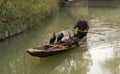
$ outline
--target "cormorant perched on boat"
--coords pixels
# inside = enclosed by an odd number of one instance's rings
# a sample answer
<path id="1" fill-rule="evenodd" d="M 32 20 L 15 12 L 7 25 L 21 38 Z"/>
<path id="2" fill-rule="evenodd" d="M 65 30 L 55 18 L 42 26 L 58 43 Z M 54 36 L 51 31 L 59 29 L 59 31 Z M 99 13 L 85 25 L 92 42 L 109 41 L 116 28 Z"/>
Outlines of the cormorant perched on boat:
<path id="1" fill-rule="evenodd" d="M 57 38 L 57 42 L 60 42 L 64 36 L 64 34 L 62 33 L 60 33 Z"/>
<path id="2" fill-rule="evenodd" d="M 54 44 L 54 43 L 56 39 L 56 36 L 54 31 L 53 35 L 54 36 L 50 38 L 50 42 L 48 43 L 53 44 Z"/>

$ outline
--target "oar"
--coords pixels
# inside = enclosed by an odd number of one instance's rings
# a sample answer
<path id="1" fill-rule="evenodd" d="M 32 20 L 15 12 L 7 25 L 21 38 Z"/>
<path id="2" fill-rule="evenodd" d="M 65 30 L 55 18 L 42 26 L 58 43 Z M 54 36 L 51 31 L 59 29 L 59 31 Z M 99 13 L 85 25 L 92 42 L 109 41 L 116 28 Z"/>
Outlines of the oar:
<path id="1" fill-rule="evenodd" d="M 101 33 L 91 32 L 86 32 L 88 33 L 95 34 L 104 35 L 106 34 Z"/>
<path id="2" fill-rule="evenodd" d="M 104 35 L 106 34 L 94 32 L 90 32 L 88 31 L 87 33 L 95 34 Z M 84 32 L 81 30 L 75 30 L 77 31 Z"/>

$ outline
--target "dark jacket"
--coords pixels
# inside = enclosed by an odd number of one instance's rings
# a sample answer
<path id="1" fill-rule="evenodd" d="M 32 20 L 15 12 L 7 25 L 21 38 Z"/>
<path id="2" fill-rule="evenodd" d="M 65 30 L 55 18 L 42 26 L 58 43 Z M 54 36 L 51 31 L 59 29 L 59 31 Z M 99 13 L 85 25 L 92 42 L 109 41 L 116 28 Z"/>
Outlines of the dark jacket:
<path id="1" fill-rule="evenodd" d="M 89 28 L 88 23 L 86 21 L 80 22 L 82 21 L 78 21 L 76 25 L 75 24 L 74 29 L 78 28 L 78 30 L 82 30 L 82 31 L 90 29 Z"/>

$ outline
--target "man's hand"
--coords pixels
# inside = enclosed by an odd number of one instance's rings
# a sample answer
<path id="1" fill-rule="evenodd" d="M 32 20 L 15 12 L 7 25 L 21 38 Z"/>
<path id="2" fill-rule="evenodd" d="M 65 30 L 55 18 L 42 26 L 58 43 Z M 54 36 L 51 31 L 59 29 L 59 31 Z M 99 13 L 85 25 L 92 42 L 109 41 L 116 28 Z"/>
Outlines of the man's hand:
<path id="1" fill-rule="evenodd" d="M 86 30 L 82 31 L 85 32 L 89 32 Z"/>

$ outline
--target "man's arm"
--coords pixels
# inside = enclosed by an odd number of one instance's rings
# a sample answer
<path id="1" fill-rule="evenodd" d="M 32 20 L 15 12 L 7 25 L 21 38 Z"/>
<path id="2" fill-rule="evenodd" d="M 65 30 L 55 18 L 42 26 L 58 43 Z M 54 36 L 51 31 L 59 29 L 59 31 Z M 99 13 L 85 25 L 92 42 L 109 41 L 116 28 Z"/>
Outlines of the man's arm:
<path id="1" fill-rule="evenodd" d="M 87 21 L 86 23 L 85 21 L 86 25 L 86 29 L 82 32 L 87 32 L 89 28 Z"/>
<path id="2" fill-rule="evenodd" d="M 73 29 L 76 29 L 78 26 L 78 21 L 76 25 L 75 25 Z"/>
<path id="3" fill-rule="evenodd" d="M 86 30 L 90 29 L 89 28 L 89 26 L 87 22 L 86 23 Z"/>

